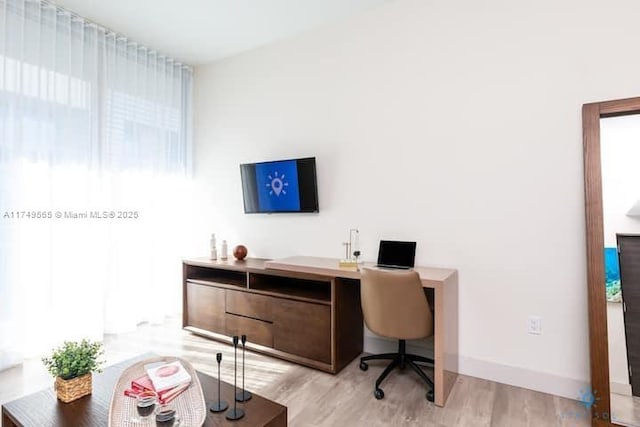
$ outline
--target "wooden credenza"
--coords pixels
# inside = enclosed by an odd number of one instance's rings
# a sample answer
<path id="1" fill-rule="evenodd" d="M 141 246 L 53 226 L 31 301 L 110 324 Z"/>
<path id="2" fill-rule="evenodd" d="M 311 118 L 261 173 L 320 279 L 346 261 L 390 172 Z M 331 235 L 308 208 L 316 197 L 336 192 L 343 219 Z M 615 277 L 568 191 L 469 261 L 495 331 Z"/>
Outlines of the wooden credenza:
<path id="1" fill-rule="evenodd" d="M 248 340 L 247 348 L 331 373 L 337 373 L 363 351 L 363 322 L 360 301 L 359 280 L 307 273 L 272 270 L 265 267 L 266 260 L 258 259 L 215 261 L 201 258 L 183 261 L 183 326 L 186 330 L 224 342 L 231 343 L 233 335 L 247 334 Z"/>

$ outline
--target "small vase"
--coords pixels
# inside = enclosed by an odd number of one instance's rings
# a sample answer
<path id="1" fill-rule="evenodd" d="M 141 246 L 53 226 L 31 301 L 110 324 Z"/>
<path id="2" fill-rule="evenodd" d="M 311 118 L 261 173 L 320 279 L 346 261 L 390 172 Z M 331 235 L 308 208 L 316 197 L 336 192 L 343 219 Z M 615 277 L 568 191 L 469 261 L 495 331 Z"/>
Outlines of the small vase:
<path id="1" fill-rule="evenodd" d="M 226 240 L 224 240 L 222 241 L 221 252 L 221 258 L 222 260 L 226 260 L 228 259 L 227 252 L 228 249 Z"/>
<path id="2" fill-rule="evenodd" d="M 211 234 L 210 245 L 210 258 L 211 260 L 215 260 L 217 259 L 216 240 L 215 234 Z"/>
<path id="3" fill-rule="evenodd" d="M 67 380 L 65 380 L 59 377 L 56 377 L 54 387 L 56 391 L 57 397 L 59 400 L 65 403 L 69 403 L 92 393 L 92 374 L 89 373 L 82 376 Z"/>

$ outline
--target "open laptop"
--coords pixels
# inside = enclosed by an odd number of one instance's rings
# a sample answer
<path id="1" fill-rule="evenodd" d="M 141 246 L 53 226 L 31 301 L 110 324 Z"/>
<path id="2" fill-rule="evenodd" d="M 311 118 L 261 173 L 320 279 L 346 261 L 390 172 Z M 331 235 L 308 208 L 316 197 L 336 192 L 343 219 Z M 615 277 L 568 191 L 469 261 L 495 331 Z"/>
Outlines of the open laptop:
<path id="1" fill-rule="evenodd" d="M 376 267 L 398 269 L 409 269 L 414 267 L 416 246 L 416 242 L 380 240 L 377 265 Z"/>

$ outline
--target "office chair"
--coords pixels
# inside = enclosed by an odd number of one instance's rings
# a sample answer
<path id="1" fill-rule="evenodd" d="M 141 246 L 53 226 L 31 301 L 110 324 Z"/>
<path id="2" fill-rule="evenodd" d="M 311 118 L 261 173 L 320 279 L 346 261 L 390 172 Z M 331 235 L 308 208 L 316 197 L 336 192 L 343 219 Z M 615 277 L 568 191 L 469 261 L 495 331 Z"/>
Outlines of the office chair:
<path id="1" fill-rule="evenodd" d="M 363 268 L 361 272 L 361 302 L 365 323 L 370 330 L 378 335 L 399 340 L 398 352 L 373 355 L 361 357 L 360 362 L 360 369 L 365 371 L 369 368 L 366 361 L 375 360 L 391 360 L 391 362 L 377 379 L 375 385 L 374 395 L 376 399 L 384 399 L 384 392 L 379 386 L 392 370 L 396 368 L 404 369 L 408 364 L 427 384 L 430 389 L 426 394 L 426 398 L 433 402 L 434 398 L 433 383 L 415 362 L 421 362 L 433 365 L 434 361 L 428 358 L 406 353 L 406 340 L 426 338 L 433 335 L 433 320 L 431 308 L 426 298 L 418 273 L 414 271 L 391 271 Z"/>

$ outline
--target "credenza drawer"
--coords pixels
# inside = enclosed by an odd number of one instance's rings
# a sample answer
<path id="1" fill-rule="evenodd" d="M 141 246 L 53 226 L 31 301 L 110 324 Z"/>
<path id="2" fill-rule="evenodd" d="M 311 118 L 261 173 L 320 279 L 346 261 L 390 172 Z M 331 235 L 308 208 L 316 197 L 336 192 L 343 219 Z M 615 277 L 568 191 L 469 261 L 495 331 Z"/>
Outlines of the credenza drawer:
<path id="1" fill-rule="evenodd" d="M 331 360 L 331 310 L 330 306 L 283 299 L 274 299 L 274 309 L 273 340 L 274 348 L 281 351 L 330 364 Z"/>
<path id="2" fill-rule="evenodd" d="M 272 298 L 268 296 L 254 294 L 246 292 L 230 290 L 226 290 L 226 312 L 239 315 L 270 322 L 273 321 L 272 308 Z"/>
<path id="3" fill-rule="evenodd" d="M 248 342 L 261 345 L 268 347 L 273 347 L 272 324 L 264 321 L 249 318 L 227 313 L 226 316 L 226 327 L 227 335 L 231 336 L 235 335 L 239 336 L 243 334 L 247 335 Z"/>
<path id="4" fill-rule="evenodd" d="M 186 319 L 185 326 L 191 326 L 217 333 L 224 333 L 225 329 L 225 290 L 214 287 L 190 283 L 186 283 Z"/>

